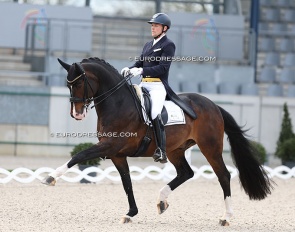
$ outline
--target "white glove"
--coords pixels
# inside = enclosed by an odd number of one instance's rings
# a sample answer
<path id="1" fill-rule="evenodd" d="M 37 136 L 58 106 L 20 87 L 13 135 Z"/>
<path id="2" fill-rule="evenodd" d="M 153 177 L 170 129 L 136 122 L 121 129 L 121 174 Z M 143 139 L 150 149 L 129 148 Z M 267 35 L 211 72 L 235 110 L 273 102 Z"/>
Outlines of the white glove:
<path id="1" fill-rule="evenodd" d="M 124 77 L 128 76 L 130 73 L 130 69 L 128 67 L 124 67 L 121 71 L 121 75 Z"/>
<path id="2" fill-rule="evenodd" d="M 142 74 L 143 70 L 142 68 L 133 68 L 129 70 L 131 71 L 130 72 L 134 77 Z"/>

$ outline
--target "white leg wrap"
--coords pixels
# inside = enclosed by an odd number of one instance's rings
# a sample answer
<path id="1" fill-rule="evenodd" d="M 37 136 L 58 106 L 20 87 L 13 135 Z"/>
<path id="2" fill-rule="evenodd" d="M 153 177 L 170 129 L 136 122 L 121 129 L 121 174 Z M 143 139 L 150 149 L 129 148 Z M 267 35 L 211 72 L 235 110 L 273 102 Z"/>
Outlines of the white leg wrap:
<path id="1" fill-rule="evenodd" d="M 64 174 L 65 174 L 65 172 L 69 169 L 67 165 L 68 163 L 68 162 L 63 165 L 57 168 L 56 170 L 49 174 L 49 176 L 54 177 L 52 178 L 56 179 Z"/>
<path id="2" fill-rule="evenodd" d="M 158 199 L 158 203 L 161 201 L 163 201 L 167 199 L 169 194 L 172 192 L 172 191 L 169 185 L 166 185 L 160 190 Z"/>
<path id="3" fill-rule="evenodd" d="M 231 204 L 231 197 L 226 197 L 225 202 L 225 207 L 226 209 L 224 214 L 221 219 L 223 220 L 230 221 L 230 219 L 233 215 L 233 212 Z"/>

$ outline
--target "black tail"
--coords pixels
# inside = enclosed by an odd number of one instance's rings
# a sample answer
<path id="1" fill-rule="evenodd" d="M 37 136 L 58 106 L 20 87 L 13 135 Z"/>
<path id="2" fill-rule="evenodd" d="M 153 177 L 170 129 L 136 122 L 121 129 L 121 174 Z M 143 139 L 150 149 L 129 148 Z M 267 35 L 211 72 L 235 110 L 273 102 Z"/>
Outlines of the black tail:
<path id="1" fill-rule="evenodd" d="M 245 131 L 238 125 L 233 117 L 226 111 L 223 108 L 219 107 L 221 113 L 224 120 L 224 128 L 225 132 L 228 136 L 228 139 L 230 144 L 233 161 L 239 172 L 239 176 L 241 184 L 247 194 L 251 200 L 261 200 L 268 196 L 266 195 L 271 193 L 272 188 L 272 183 L 269 179 L 266 172 L 256 159 L 255 156 L 256 149 L 254 149 L 249 140 L 245 136 Z"/>

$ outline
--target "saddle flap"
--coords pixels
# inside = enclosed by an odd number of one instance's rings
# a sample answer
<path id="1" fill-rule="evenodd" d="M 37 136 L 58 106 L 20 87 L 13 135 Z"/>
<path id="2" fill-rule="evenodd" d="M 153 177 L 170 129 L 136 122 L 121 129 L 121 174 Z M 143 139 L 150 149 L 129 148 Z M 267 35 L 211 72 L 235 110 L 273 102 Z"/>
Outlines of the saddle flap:
<path id="1" fill-rule="evenodd" d="M 173 102 L 169 100 L 168 101 L 166 100 L 163 108 L 161 114 L 162 119 L 165 126 L 170 125 L 181 124 L 186 124 L 185 117 L 183 110 L 177 105 Z M 151 125 L 151 100 L 150 95 L 146 88 L 142 87 L 138 87 L 140 86 L 133 84 L 134 88 L 140 100 L 142 108 L 142 112 L 144 120 L 147 125 Z"/>

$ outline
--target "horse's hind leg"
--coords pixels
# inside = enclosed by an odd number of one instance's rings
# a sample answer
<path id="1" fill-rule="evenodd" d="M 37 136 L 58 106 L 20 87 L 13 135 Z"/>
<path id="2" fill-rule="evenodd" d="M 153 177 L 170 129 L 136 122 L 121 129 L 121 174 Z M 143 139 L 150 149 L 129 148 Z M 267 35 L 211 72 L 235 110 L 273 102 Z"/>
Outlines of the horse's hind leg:
<path id="1" fill-rule="evenodd" d="M 219 222 L 221 226 L 228 226 L 229 224 L 230 219 L 233 215 L 233 212 L 231 204 L 231 197 L 230 180 L 231 176 L 224 163 L 222 156 L 222 140 L 221 143 L 216 142 L 214 146 L 203 146 L 207 148 L 208 149 L 204 149 L 202 145 L 199 144 L 199 147 L 202 152 L 212 167 L 214 171 L 217 176 L 223 191 L 224 195 L 225 207 L 225 211 Z"/>
<path id="2" fill-rule="evenodd" d="M 184 150 L 182 149 L 178 149 L 175 153 L 174 151 L 172 156 L 169 156 L 169 160 L 175 167 L 177 172 L 177 176 L 174 179 L 161 189 L 159 194 L 157 208 L 158 206 L 158 213 L 161 214 L 167 209 L 169 205 L 168 206 L 167 199 L 169 194 L 175 189 L 187 180 L 193 177 L 194 176 L 194 172 L 193 171 L 187 162 L 184 155 Z"/>

